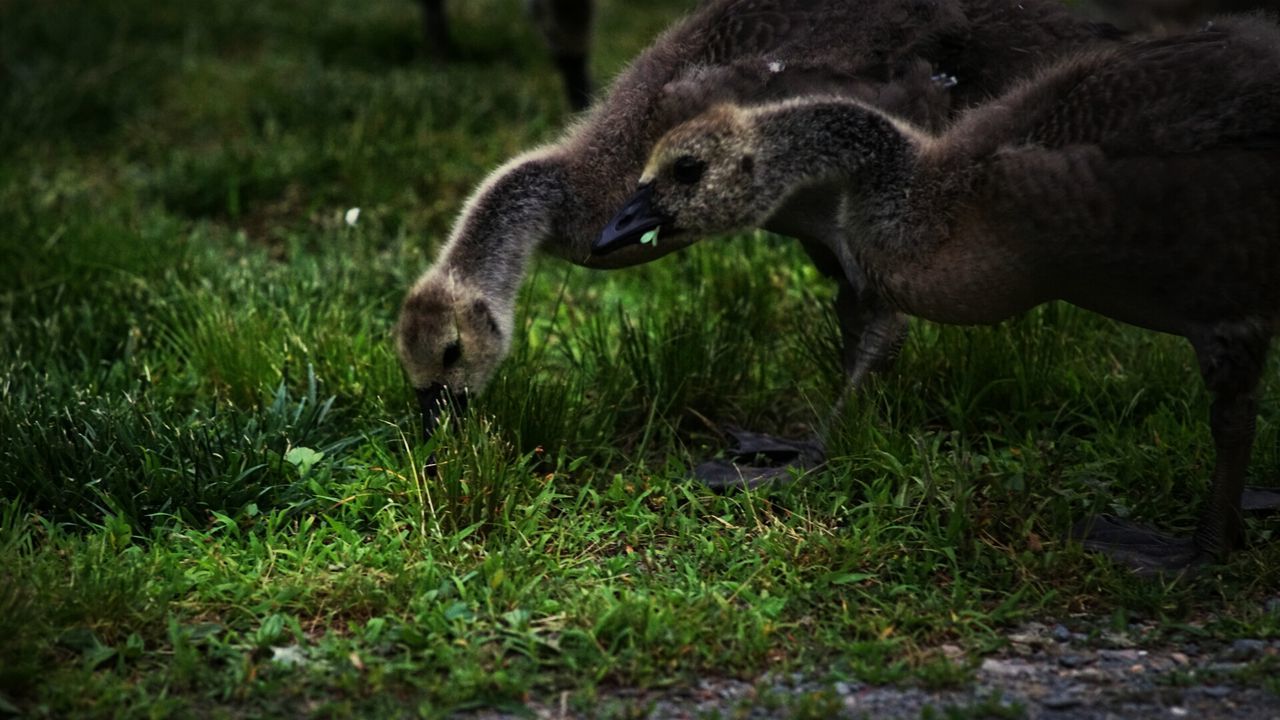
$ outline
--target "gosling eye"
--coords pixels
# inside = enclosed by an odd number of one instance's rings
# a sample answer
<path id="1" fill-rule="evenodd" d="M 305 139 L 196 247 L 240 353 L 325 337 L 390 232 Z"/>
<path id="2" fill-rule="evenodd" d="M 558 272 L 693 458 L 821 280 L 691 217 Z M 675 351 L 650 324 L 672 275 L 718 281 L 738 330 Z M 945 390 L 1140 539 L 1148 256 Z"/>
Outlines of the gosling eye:
<path id="1" fill-rule="evenodd" d="M 459 340 L 454 340 L 446 346 L 443 356 L 443 368 L 448 369 L 455 365 L 460 359 L 462 351 Z"/>
<path id="2" fill-rule="evenodd" d="M 673 168 L 673 175 L 675 180 L 680 183 L 691 185 L 697 183 L 702 177 L 707 167 L 705 162 L 689 155 L 684 155 L 676 159 Z"/>

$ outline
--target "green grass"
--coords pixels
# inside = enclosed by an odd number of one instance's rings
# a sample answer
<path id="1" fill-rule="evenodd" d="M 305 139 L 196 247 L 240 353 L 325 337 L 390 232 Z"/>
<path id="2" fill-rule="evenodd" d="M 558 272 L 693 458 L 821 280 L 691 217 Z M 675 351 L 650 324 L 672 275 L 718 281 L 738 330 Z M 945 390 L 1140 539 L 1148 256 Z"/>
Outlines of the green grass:
<path id="1" fill-rule="evenodd" d="M 946 641 L 978 652 L 996 647 L 1011 622 L 1088 611 L 1103 625 L 1153 617 L 1202 643 L 1280 635 L 1280 619 L 1261 608 L 1280 588 L 1279 524 L 1251 520 L 1252 549 L 1194 580 L 1142 582 L 1059 541 L 1074 520 L 1098 509 L 1190 529 L 1212 460 L 1205 399 L 1184 342 L 1120 326 L 1068 307 L 1051 306 L 996 328 L 964 330 L 916 323 L 900 364 L 850 405 L 827 468 L 786 489 L 717 497 L 684 480 L 690 467 L 722 444 L 704 420 L 796 434 L 823 417 L 839 384 L 831 292 L 792 244 L 759 236 L 715 242 L 636 270 L 601 275 L 542 261 L 522 294 L 519 343 L 470 423 L 423 447 L 389 336 L 401 295 L 437 249 L 464 197 L 490 166 L 556 133 L 566 120 L 558 80 L 514 0 L 454 3 L 462 62 L 433 68 L 418 46 L 417 5 L 411 1 L 193 4 L 0 3 L 0 483 L 0 709 L 40 716 L 442 715 L 455 708 L 510 704 L 571 689 L 583 704 L 615 685 L 665 686 L 708 674 L 754 677 L 767 670 L 934 686 L 964 681 L 936 647 Z M 607 79 L 686 3 L 602 4 L 595 75 Z M 1280 469 L 1280 387 L 1267 387 L 1253 476 L 1270 484 Z M 419 470 L 431 451 L 446 463 L 436 479 Z M 341 220 L 348 207 L 363 208 L 354 228 Z"/>

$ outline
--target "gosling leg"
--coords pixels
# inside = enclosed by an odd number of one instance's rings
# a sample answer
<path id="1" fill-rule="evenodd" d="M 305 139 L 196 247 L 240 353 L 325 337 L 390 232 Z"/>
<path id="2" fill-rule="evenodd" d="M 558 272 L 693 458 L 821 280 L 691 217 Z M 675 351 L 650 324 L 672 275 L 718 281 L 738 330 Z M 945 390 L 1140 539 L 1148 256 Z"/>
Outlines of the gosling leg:
<path id="1" fill-rule="evenodd" d="M 1262 372 L 1270 336 L 1256 324 L 1247 322 L 1220 326 L 1191 339 L 1197 355 L 1203 379 L 1213 397 L 1210 419 L 1216 454 L 1210 497 L 1197 530 L 1192 538 L 1179 538 L 1131 523 L 1107 517 L 1094 518 L 1075 532 L 1087 549 L 1103 553 L 1141 574 L 1154 574 L 1185 569 L 1190 566 L 1224 558 L 1243 543 L 1241 504 L 1244 481 L 1256 429 L 1257 387 Z"/>
<path id="2" fill-rule="evenodd" d="M 1216 456 L 1210 500 L 1194 539 L 1198 548 L 1211 557 L 1223 558 L 1244 543 L 1241 504 L 1245 476 L 1256 431 L 1257 388 L 1263 369 L 1271 336 L 1256 323 L 1238 323 L 1218 329 L 1199 341 L 1193 339 L 1205 384 L 1213 395 L 1210 420 L 1215 446 Z"/>
<path id="3" fill-rule="evenodd" d="M 423 12 L 423 30 L 428 52 L 433 59 L 442 60 L 450 58 L 456 54 L 452 44 L 447 16 L 444 6 L 444 0 L 420 0 Z"/>
<path id="4" fill-rule="evenodd" d="M 593 0 L 531 0 L 529 4 L 531 13 L 546 41 L 556 65 L 562 77 L 568 99 L 573 110 L 578 111 L 585 109 L 590 103 L 592 87 L 587 66 L 594 6 Z"/>
<path id="5" fill-rule="evenodd" d="M 906 339 L 908 331 L 907 317 L 889 308 L 880 298 L 865 288 L 857 288 L 842 278 L 835 302 L 835 309 L 842 336 L 842 365 L 845 377 L 845 383 L 831 412 L 829 425 L 840 417 L 847 401 L 870 373 L 883 371 L 892 366 Z"/>

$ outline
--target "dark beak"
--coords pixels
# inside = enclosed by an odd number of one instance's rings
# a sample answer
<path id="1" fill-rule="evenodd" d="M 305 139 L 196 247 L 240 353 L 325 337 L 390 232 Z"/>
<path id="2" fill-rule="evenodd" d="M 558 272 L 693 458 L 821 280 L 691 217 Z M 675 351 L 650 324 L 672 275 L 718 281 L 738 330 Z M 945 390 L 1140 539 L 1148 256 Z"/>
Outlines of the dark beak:
<path id="1" fill-rule="evenodd" d="M 415 389 L 423 416 L 423 433 L 424 442 L 431 439 L 439 425 L 440 420 L 445 411 L 449 411 L 455 418 L 459 416 L 465 411 L 467 404 L 467 395 L 465 390 L 457 391 L 452 391 L 446 386 L 440 383 L 434 383 L 429 387 Z"/>
<path id="2" fill-rule="evenodd" d="M 641 185 L 624 206 L 610 221 L 592 247 L 592 254 L 598 256 L 608 254 L 625 247 L 638 244 L 646 233 L 670 222 L 670 218 L 655 210 L 652 206 L 653 189 L 651 184 L 646 183 Z"/>

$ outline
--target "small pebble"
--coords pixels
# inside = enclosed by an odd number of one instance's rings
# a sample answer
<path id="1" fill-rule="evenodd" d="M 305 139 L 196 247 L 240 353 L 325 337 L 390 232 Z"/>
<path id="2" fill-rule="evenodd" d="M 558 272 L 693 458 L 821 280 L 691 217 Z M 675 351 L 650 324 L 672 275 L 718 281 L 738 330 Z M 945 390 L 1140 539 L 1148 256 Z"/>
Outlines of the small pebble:
<path id="1" fill-rule="evenodd" d="M 1223 698 L 1231 694 L 1231 688 L 1224 686 L 1206 686 L 1201 689 L 1201 691 L 1204 695 L 1215 698 Z"/>
<path id="2" fill-rule="evenodd" d="M 1133 650 L 1100 650 L 1098 653 L 1099 658 L 1103 660 L 1117 662 L 1131 662 L 1135 661 L 1141 657 L 1139 651 Z"/>
<path id="3" fill-rule="evenodd" d="M 1136 647 L 1135 641 L 1125 633 L 1117 633 L 1109 631 L 1104 631 L 1101 640 L 1112 648 L 1118 648 L 1122 649 Z"/>
<path id="4" fill-rule="evenodd" d="M 1187 709 L 1179 706 L 1175 706 L 1170 708 L 1170 713 L 1175 717 L 1184 717 L 1188 715 Z"/>
<path id="5" fill-rule="evenodd" d="M 1072 654 L 1073 655 L 1065 655 L 1058 658 L 1058 664 L 1062 667 L 1070 669 L 1079 668 L 1086 664 L 1086 659 L 1081 656 Z"/>
<path id="6" fill-rule="evenodd" d="M 1052 633 L 1054 640 L 1060 643 L 1068 643 L 1072 638 L 1072 633 L 1066 626 L 1059 624 L 1054 626 Z"/>
<path id="7" fill-rule="evenodd" d="M 834 689 L 837 694 L 843 696 L 851 695 L 854 691 L 851 685 L 845 682 L 836 682 L 834 685 Z"/>
<path id="8" fill-rule="evenodd" d="M 1040 700 L 1041 705 L 1049 709 L 1054 710 L 1066 709 L 1080 705 L 1082 701 L 1076 696 L 1068 691 L 1061 693 L 1056 693 L 1045 697 Z"/>
<path id="9" fill-rule="evenodd" d="M 999 660 L 992 658 L 987 658 L 982 662 L 980 670 L 995 675 L 1009 677 L 1027 674 L 1031 673 L 1031 668 L 1023 662 L 1011 662 Z"/>
<path id="10" fill-rule="evenodd" d="M 1248 662 L 1259 658 L 1266 650 L 1267 645 L 1264 641 L 1253 639 L 1241 639 L 1235 641 L 1219 654 L 1219 659 L 1231 662 Z"/>
<path id="11" fill-rule="evenodd" d="M 731 683 L 719 690 L 718 694 L 721 700 L 732 700 L 746 695 L 748 691 L 749 686 L 744 687 L 739 683 Z"/>
<path id="12" fill-rule="evenodd" d="M 1007 636 L 1010 641 L 1015 643 L 1032 644 L 1037 644 L 1042 641 L 1044 637 L 1048 632 L 1048 628 L 1044 624 L 1037 622 L 1028 622 L 1023 625 L 1020 630 Z"/>
<path id="13" fill-rule="evenodd" d="M 1092 667 L 1078 669 L 1074 675 L 1075 679 L 1087 682 L 1096 683 L 1111 683 L 1116 679 L 1113 671 L 1105 671 Z"/>

